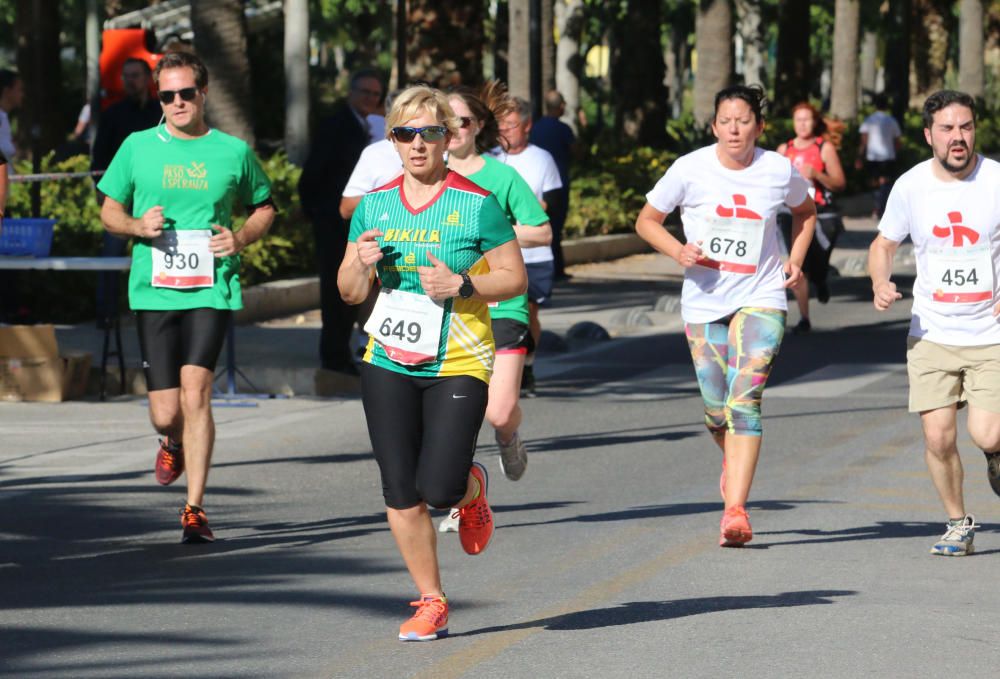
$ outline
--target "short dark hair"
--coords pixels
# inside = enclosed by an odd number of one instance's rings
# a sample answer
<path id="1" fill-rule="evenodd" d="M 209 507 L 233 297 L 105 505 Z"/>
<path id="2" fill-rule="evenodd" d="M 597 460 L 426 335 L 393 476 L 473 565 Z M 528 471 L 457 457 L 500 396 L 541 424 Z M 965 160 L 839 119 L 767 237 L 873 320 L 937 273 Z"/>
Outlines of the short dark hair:
<path id="1" fill-rule="evenodd" d="M 382 80 L 379 73 L 376 69 L 366 68 L 353 72 L 350 78 L 349 85 L 351 90 L 355 89 L 360 81 L 364 79 L 375 79 L 382 87 Z"/>
<path id="2" fill-rule="evenodd" d="M 884 93 L 880 92 L 874 96 L 873 101 L 876 110 L 887 110 L 890 106 L 889 97 Z"/>
<path id="3" fill-rule="evenodd" d="M 192 69 L 195 77 L 196 85 L 199 89 L 204 89 L 208 83 L 208 72 L 206 66 L 195 54 L 185 51 L 174 51 L 164 54 L 157 64 L 153 74 L 154 79 L 159 87 L 159 79 L 161 74 L 164 70 L 188 67 Z"/>
<path id="4" fill-rule="evenodd" d="M 720 105 L 725 101 L 736 99 L 744 100 L 751 109 L 758 124 L 764 120 L 763 111 L 767 105 L 767 101 L 765 93 L 763 89 L 760 85 L 735 85 L 722 89 L 715 95 L 714 106 L 715 113 L 717 116 Z"/>
<path id="5" fill-rule="evenodd" d="M 976 119 L 975 99 L 970 95 L 966 93 L 953 90 L 941 90 L 929 96 L 925 102 L 923 108 L 922 115 L 924 127 L 928 129 L 932 127 L 934 114 L 952 104 L 958 104 L 970 109 L 974 124 Z"/>
<path id="6" fill-rule="evenodd" d="M 152 70 L 146 60 L 135 57 L 129 57 L 123 62 L 122 71 L 129 65 L 136 65 L 140 66 L 147 76 L 152 75 Z"/>
<path id="7" fill-rule="evenodd" d="M 0 96 L 7 89 L 14 86 L 14 85 L 20 78 L 19 74 L 14 71 L 6 69 L 0 69 Z"/>

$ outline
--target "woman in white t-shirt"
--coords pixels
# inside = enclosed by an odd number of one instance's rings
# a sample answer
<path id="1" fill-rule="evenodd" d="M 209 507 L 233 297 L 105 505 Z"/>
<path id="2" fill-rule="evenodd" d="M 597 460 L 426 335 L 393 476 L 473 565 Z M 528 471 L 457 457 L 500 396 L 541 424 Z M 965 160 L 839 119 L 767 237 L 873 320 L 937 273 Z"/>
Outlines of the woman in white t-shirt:
<path id="1" fill-rule="evenodd" d="M 755 147 L 764 127 L 762 111 L 765 96 L 759 87 L 733 86 L 717 93 L 712 130 L 719 142 L 679 158 L 653 188 L 636 222 L 637 233 L 657 250 L 677 260 L 685 269 L 681 311 L 705 407 L 706 425 L 724 455 L 720 488 L 726 505 L 721 524 L 720 546 L 740 546 L 753 538 L 745 506 L 761 448 L 760 406 L 763 389 L 785 331 L 786 290 L 802 279 L 801 267 L 815 228 L 816 208 L 808 193 L 809 184 L 782 155 Z M 793 214 L 791 255 L 782 265 L 776 222 L 777 212 L 784 204 Z M 662 227 L 665 219 L 676 207 L 680 207 L 686 243 L 682 243 Z"/>

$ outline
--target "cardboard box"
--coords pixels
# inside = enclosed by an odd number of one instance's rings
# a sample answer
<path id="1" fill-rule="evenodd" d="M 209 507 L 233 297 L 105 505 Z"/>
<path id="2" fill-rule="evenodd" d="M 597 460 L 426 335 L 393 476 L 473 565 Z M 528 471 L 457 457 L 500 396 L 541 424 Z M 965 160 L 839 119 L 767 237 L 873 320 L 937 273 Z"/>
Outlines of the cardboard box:
<path id="1" fill-rule="evenodd" d="M 79 398 L 85 394 L 90 369 L 91 357 L 89 353 L 76 353 L 60 357 L 53 326 L 48 325 L 0 327 L 0 401 L 39 401 L 56 402 L 71 398 Z"/>

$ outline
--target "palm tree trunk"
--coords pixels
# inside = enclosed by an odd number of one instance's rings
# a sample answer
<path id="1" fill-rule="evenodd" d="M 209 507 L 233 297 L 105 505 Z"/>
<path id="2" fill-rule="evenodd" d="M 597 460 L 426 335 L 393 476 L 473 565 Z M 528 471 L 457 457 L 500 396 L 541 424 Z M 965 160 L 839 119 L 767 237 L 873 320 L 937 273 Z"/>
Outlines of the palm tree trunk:
<path id="1" fill-rule="evenodd" d="M 531 84 L 530 29 L 531 0 L 509 0 L 508 75 L 508 84 L 510 93 L 530 101 L 532 90 Z"/>
<path id="2" fill-rule="evenodd" d="M 191 16 L 195 47 L 209 71 L 211 96 L 207 111 L 211 124 L 224 132 L 242 139 L 252 146 L 255 144 L 251 106 L 252 90 L 250 80 L 250 66 L 248 60 L 246 25 L 243 2 L 239 0 L 215 0 L 211 2 L 191 2 Z"/>
<path id="3" fill-rule="evenodd" d="M 859 0 L 837 0 L 835 13 L 833 73 L 832 78 L 831 113 L 842 120 L 854 119 L 858 109 L 858 57 L 859 13 L 860 7 Z"/>
<path id="4" fill-rule="evenodd" d="M 714 97 L 717 92 L 731 84 L 733 73 L 733 24 L 729 0 L 699 0 L 696 22 L 696 54 L 697 64 L 695 72 L 694 95 L 694 114 L 696 122 L 700 125 L 707 124 L 714 116 Z"/>
<path id="5" fill-rule="evenodd" d="M 737 32 L 741 39 L 743 48 L 742 71 L 745 83 L 765 85 L 766 75 L 767 47 L 763 32 L 763 24 L 761 14 L 761 3 L 757 0 L 735 0 L 735 6 L 737 17 Z"/>
<path id="6" fill-rule="evenodd" d="M 556 67 L 555 71 L 556 89 L 562 94 L 566 104 L 566 121 L 577 132 L 578 113 L 580 106 L 580 81 L 583 69 L 583 58 L 580 52 L 580 40 L 583 22 L 583 0 L 556 0 L 554 11 L 559 38 L 556 47 Z"/>
<path id="7" fill-rule="evenodd" d="M 960 23 L 959 38 L 959 89 L 975 97 L 980 98 L 984 96 L 984 13 L 982 0 L 961 0 L 959 8 L 960 13 L 959 18 Z"/>
<path id="8" fill-rule="evenodd" d="M 616 128 L 627 138 L 644 145 L 663 147 L 666 143 L 666 103 L 665 70 L 661 40 L 661 0 L 629 0 L 624 18 L 613 25 L 612 32 L 614 41 L 611 59 L 611 77 L 615 94 Z"/>
<path id="9" fill-rule="evenodd" d="M 479 83 L 483 76 L 484 23 L 486 12 L 486 6 L 484 0 L 409 0 L 409 16 L 407 22 L 409 28 L 408 63 L 409 78 L 422 80 L 445 87 L 462 83 L 472 85 Z"/>
<path id="10" fill-rule="evenodd" d="M 309 66 L 308 59 L 309 17 L 307 0 L 286 0 L 284 5 L 285 17 L 284 40 L 284 61 L 286 84 L 285 148 L 290 161 L 301 166 L 308 151 L 309 95 Z"/>

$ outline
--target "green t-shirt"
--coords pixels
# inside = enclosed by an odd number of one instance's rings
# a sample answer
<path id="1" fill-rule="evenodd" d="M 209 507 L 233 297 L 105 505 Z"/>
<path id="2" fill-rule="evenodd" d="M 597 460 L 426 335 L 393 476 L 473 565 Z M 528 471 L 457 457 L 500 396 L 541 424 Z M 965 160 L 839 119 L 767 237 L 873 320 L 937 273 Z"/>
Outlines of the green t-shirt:
<path id="1" fill-rule="evenodd" d="M 483 155 L 485 166 L 468 177 L 474 183 L 492 192 L 511 223 L 532 226 L 541 226 L 550 220 L 530 187 L 515 169 L 498 161 L 489 155 Z M 528 325 L 529 319 L 529 310 L 527 293 L 514 298 L 489 305 L 491 318 L 510 318 Z"/>
<path id="2" fill-rule="evenodd" d="M 165 223 L 164 230 L 210 230 L 213 224 L 231 228 L 233 207 L 236 201 L 246 206 L 257 205 L 270 199 L 270 183 L 251 148 L 241 140 L 215 129 L 196 139 L 183 139 L 170 136 L 162 126 L 132 134 L 124 141 L 97 187 L 102 193 L 127 206 L 131 204 L 131 216 L 139 218 L 152 207 L 162 206 Z M 242 309 L 242 299 L 239 280 L 240 256 L 214 258 L 214 283 L 209 287 L 182 289 L 152 286 L 153 248 L 149 239 L 136 239 L 132 253 L 132 265 L 129 280 L 129 302 L 132 310 L 178 310 L 198 308 Z"/>
<path id="3" fill-rule="evenodd" d="M 424 294 L 417 267 L 432 265 L 426 254 L 430 252 L 453 272 L 467 271 L 474 275 L 489 272 L 484 253 L 516 238 L 513 228 L 494 197 L 490 193 L 455 172 L 449 172 L 441 192 L 429 203 L 416 210 L 407 203 L 402 190 L 403 177 L 363 196 L 352 218 L 349 241 L 355 243 L 362 232 L 376 228 L 384 234 L 378 239 L 384 256 L 375 266 L 382 288 Z M 445 301 L 437 355 L 433 360 L 415 365 L 405 365 L 392 360 L 374 336 L 370 337 L 364 360 L 370 364 L 412 376 L 429 377 L 467 375 L 489 382 L 495 352 L 489 313 L 485 302 L 457 297 Z"/>

